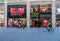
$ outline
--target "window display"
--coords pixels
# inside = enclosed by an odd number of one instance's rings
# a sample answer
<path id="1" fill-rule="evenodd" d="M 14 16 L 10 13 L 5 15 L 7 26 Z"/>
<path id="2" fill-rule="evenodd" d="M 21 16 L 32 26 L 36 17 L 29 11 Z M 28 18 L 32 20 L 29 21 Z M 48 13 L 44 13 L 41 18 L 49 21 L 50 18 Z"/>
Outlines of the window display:
<path id="1" fill-rule="evenodd" d="M 30 25 L 31 27 L 44 27 L 45 24 L 49 27 L 52 27 L 52 5 L 51 4 L 45 4 L 45 5 L 31 5 L 31 7 L 30 7 L 31 9 L 30 9 L 30 19 L 31 19 L 31 23 L 30 23 L 31 25 Z M 44 21 L 44 20 L 47 20 L 47 21 Z M 44 23 L 46 23 L 44 24 Z M 44 22 L 43 21 L 44 21 Z M 48 22 L 47 22 L 48 21 Z"/>
<path id="2" fill-rule="evenodd" d="M 57 14 L 56 17 L 56 27 L 60 27 L 60 14 Z"/>
<path id="3" fill-rule="evenodd" d="M 52 11 L 51 11 L 51 5 L 49 4 L 48 6 L 44 6 L 42 5 L 40 6 L 40 13 L 42 13 L 42 14 L 51 14 Z M 50 5 L 50 6 L 49 5 Z"/>
<path id="4" fill-rule="evenodd" d="M 4 12 L 3 8 L 0 8 L 0 26 L 3 27 L 4 27 Z"/>
<path id="5" fill-rule="evenodd" d="M 34 14 L 38 14 L 39 9 L 38 6 L 39 5 L 32 5 L 30 11 L 30 13 Z"/>

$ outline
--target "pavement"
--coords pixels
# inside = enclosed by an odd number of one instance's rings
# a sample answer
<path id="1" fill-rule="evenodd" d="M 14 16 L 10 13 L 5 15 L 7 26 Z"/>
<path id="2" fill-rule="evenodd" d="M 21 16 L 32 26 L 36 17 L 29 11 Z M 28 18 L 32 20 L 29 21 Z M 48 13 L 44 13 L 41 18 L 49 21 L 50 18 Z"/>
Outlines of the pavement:
<path id="1" fill-rule="evenodd" d="M 54 29 L 53 27 L 53 30 L 49 32 L 44 28 L 24 28 L 26 29 L 18 28 L 0 28 L 0 41 L 60 41 L 60 28 L 55 27 Z"/>

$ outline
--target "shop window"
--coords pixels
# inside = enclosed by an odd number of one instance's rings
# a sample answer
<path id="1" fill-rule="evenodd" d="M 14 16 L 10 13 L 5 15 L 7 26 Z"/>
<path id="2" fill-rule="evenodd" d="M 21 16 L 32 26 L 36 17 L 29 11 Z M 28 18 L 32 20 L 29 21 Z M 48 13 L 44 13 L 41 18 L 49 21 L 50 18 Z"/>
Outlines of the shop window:
<path id="1" fill-rule="evenodd" d="M 0 27 L 4 27 L 4 4 L 1 3 L 0 6 Z"/>
<path id="2" fill-rule="evenodd" d="M 56 27 L 60 27 L 60 14 L 57 14 L 56 17 Z"/>
<path id="3" fill-rule="evenodd" d="M 44 27 L 44 22 L 48 27 L 52 27 L 52 9 L 51 9 L 52 8 L 52 5 L 51 4 L 44 4 L 43 6 L 42 4 L 39 5 L 38 3 L 37 5 L 31 5 L 31 7 L 30 7 L 30 19 L 31 19 L 31 22 L 30 23 L 31 25 L 30 25 L 31 27 Z M 46 21 L 43 20 L 46 20 Z M 47 22 L 46 22 L 47 21 Z"/>
<path id="4" fill-rule="evenodd" d="M 57 12 L 60 12 L 60 4 L 57 4 L 56 6 Z"/>
<path id="5" fill-rule="evenodd" d="M 7 11 L 8 9 L 7 14 L 7 23 L 8 21 L 7 26 L 10 27 L 21 28 L 26 27 L 26 4 L 21 4 L 23 5 L 19 4 L 21 5 L 8 5 L 7 8 L 8 6 Z"/>

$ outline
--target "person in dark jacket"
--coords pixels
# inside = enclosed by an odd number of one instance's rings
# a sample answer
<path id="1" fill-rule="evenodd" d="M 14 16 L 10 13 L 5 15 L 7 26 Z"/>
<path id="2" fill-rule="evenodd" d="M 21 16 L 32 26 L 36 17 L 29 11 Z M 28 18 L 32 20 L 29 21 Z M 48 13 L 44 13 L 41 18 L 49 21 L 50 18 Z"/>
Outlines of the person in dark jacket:
<path id="1" fill-rule="evenodd" d="M 18 28 L 25 28 L 22 26 L 24 26 L 21 20 L 18 20 L 18 25 L 17 23 Z"/>
<path id="2" fill-rule="evenodd" d="M 52 27 L 52 23 L 50 18 L 49 20 L 48 25 L 49 29 L 47 30 L 50 31 Z"/>

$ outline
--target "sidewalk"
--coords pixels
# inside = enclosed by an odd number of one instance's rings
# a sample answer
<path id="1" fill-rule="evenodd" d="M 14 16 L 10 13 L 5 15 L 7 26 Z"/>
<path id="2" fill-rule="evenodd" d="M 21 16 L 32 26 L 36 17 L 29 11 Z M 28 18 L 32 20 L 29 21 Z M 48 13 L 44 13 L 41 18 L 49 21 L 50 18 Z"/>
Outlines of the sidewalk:
<path id="1" fill-rule="evenodd" d="M 18 28 L 20 29 L 16 28 L 0 28 L 0 41 L 60 41 L 60 28 L 54 28 L 54 31 L 48 32 L 44 32 L 42 29 L 44 28 L 24 28 L 26 29 Z"/>

